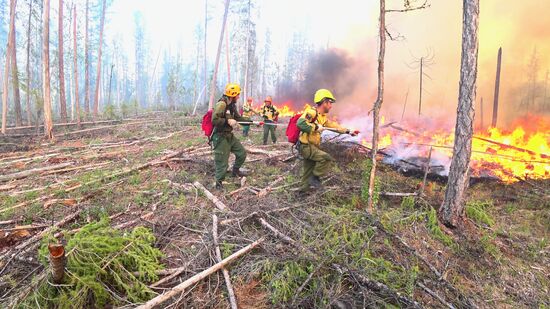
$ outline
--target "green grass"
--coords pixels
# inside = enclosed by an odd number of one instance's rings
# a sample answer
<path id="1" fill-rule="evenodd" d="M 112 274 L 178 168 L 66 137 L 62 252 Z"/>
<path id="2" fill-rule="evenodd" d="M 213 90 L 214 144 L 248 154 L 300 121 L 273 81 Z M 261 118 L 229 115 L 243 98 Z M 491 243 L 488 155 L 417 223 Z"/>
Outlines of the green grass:
<path id="1" fill-rule="evenodd" d="M 432 208 L 428 211 L 427 215 L 426 226 L 428 229 L 431 235 L 436 239 L 440 241 L 444 244 L 448 246 L 453 246 L 454 242 L 452 238 L 444 233 L 441 229 L 438 222 L 436 210 Z"/>
<path id="2" fill-rule="evenodd" d="M 468 202 L 465 207 L 465 211 L 467 216 L 475 222 L 479 224 L 484 224 L 489 226 L 493 226 L 495 222 L 493 217 L 489 213 L 489 208 L 493 207 L 492 201 L 474 201 L 472 202 Z"/>

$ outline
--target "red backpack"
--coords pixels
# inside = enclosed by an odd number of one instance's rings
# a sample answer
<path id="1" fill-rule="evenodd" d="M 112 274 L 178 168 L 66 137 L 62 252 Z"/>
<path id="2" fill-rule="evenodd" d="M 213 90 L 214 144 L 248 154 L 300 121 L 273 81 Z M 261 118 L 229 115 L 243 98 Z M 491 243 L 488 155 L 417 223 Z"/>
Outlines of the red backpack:
<path id="1" fill-rule="evenodd" d="M 301 132 L 297 125 L 297 120 L 301 117 L 302 113 L 298 113 L 300 114 L 295 114 L 289 121 L 288 127 L 287 127 L 286 131 L 286 135 L 288 139 L 288 142 L 295 144 L 298 142 L 299 138 Z M 317 113 L 316 115 L 313 119 L 313 122 L 315 122 L 317 118 Z"/>
<path id="2" fill-rule="evenodd" d="M 289 121 L 288 127 L 287 127 L 286 131 L 286 135 L 288 139 L 288 142 L 295 144 L 298 142 L 300 134 L 300 130 L 297 126 L 297 122 L 299 118 L 300 118 L 302 114 L 295 114 Z"/>
<path id="3" fill-rule="evenodd" d="M 211 108 L 203 117 L 201 126 L 203 131 L 206 136 L 210 138 L 210 137 L 212 134 L 214 127 L 212 121 L 212 117 L 213 111 Z"/>

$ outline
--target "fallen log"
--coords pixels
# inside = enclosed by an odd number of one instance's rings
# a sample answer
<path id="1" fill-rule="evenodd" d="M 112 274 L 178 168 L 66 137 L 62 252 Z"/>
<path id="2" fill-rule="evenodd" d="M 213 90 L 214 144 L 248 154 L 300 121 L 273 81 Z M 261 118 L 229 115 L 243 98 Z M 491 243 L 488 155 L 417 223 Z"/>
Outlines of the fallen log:
<path id="1" fill-rule="evenodd" d="M 232 309 L 236 309 L 238 308 L 236 299 L 234 291 L 232 285 L 230 277 L 229 272 L 224 266 L 222 270 L 228 293 L 230 304 Z M 214 213 L 212 217 L 213 219 L 213 226 L 212 231 L 215 250 L 217 262 L 220 263 L 222 260 L 221 252 L 219 247 L 218 236 L 218 218 Z"/>
<path id="2" fill-rule="evenodd" d="M 497 145 L 502 148 L 507 149 L 512 149 L 520 152 L 524 152 L 529 154 L 538 156 L 542 158 L 550 158 L 550 154 L 545 154 L 539 153 L 526 149 L 511 145 L 504 144 L 496 141 L 481 137 L 477 136 L 473 136 L 473 138 L 474 138 L 487 142 Z"/>
<path id="3" fill-rule="evenodd" d="M 11 174 L 5 175 L 1 175 L 0 178 L 0 182 L 4 182 L 12 180 L 25 178 L 33 175 L 48 171 L 57 170 L 65 168 L 74 164 L 73 162 L 66 162 L 60 164 L 42 167 L 23 171 Z"/>
<path id="4" fill-rule="evenodd" d="M 193 184 L 197 189 L 201 190 L 210 201 L 220 210 L 224 211 L 230 209 L 214 195 L 209 191 L 200 183 L 196 180 Z"/>
<path id="5" fill-rule="evenodd" d="M 220 262 L 201 272 L 195 275 L 176 286 L 166 293 L 160 295 L 137 307 L 137 309 L 148 309 L 153 308 L 162 304 L 171 298 L 177 296 L 191 286 L 207 277 L 233 262 L 235 260 L 247 253 L 265 241 L 263 237 L 239 250 L 231 255 Z"/>
<path id="6" fill-rule="evenodd" d="M 409 196 L 417 196 L 418 194 L 417 192 L 411 193 L 407 193 L 389 192 L 380 192 L 380 195 L 383 196 L 404 196 L 402 197 Z"/>

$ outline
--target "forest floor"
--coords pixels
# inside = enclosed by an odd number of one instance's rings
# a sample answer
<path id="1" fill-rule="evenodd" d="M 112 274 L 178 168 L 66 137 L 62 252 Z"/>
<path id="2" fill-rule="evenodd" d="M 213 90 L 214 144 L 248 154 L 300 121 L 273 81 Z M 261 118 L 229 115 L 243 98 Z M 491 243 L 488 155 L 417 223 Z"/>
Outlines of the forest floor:
<path id="1" fill-rule="evenodd" d="M 277 129 L 280 143 L 261 147 L 261 128 L 252 127 L 250 142 L 236 133 L 249 153 L 245 167 L 253 173 L 246 180 L 228 177 L 224 193 L 213 188 L 213 158 L 200 128 L 200 118 L 159 114 L 124 122 L 90 125 L 86 128 L 103 128 L 85 131 L 70 127 L 56 129 L 57 140 L 51 143 L 24 134 L 0 139 L 0 304 L 29 308 L 48 303 L 34 287 L 38 284 L 51 284 L 49 280 L 36 281 L 49 270 L 47 263 L 40 262 L 37 249 L 58 230 L 64 231 L 60 237 L 71 237 L 73 231 L 109 215 L 112 228 L 130 231 L 137 226 L 149 227 L 155 237 L 154 246 L 163 252 L 161 261 L 167 270 L 153 281 L 143 282 L 159 295 L 198 273 L 217 263 L 213 233 L 213 214 L 218 217 L 219 245 L 223 259 L 260 238 L 261 244 L 227 266 L 239 308 L 366 308 L 416 306 L 434 308 L 550 308 L 550 180 L 522 182 L 507 184 L 493 180 L 476 181 L 467 192 L 466 221 L 461 229 L 449 230 L 437 222 L 436 211 L 443 199 L 445 184 L 440 177 L 429 177 L 423 194 L 414 196 L 386 196 L 385 192 L 417 192 L 423 176 L 405 176 L 389 165 L 379 164 L 376 211 L 370 215 L 366 211 L 364 178 L 370 166 L 365 148 L 336 142 L 323 146 L 338 161 L 332 174 L 325 178 L 322 190 L 303 196 L 296 192 L 301 163 L 291 150 L 282 128 Z M 216 272 L 165 302 L 160 308 L 226 308 L 230 306 L 222 272 Z M 137 304 L 111 288 L 110 305 L 131 308 Z M 226 209 L 218 209 L 196 182 L 216 196 Z"/>

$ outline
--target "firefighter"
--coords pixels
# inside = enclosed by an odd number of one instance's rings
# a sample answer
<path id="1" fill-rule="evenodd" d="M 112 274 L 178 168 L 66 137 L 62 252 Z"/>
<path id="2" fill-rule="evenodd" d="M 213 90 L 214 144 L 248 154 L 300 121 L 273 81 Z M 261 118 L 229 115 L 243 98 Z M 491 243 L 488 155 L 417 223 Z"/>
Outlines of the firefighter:
<path id="1" fill-rule="evenodd" d="M 246 160 L 246 151 L 239 141 L 232 132 L 234 128 L 238 127 L 238 122 L 252 122 L 248 117 L 243 117 L 238 113 L 236 103 L 239 98 L 241 90 L 239 85 L 230 83 L 226 87 L 223 95 L 219 100 L 216 105 L 212 115 L 212 123 L 214 127 L 212 138 L 212 143 L 214 155 L 215 167 L 215 187 L 218 189 L 223 189 L 222 182 L 225 178 L 228 165 L 228 161 L 230 153 L 235 153 L 235 161 L 232 170 L 233 177 L 242 177 L 246 174 L 240 168 Z"/>
<path id="2" fill-rule="evenodd" d="M 272 103 L 272 96 L 267 96 L 264 101 L 264 105 L 262 107 L 260 111 L 260 115 L 264 118 L 264 123 L 263 145 L 267 144 L 268 137 L 271 132 L 271 138 L 273 143 L 275 144 L 277 140 L 275 132 L 276 125 L 276 121 L 278 117 L 279 113 L 276 108 Z"/>
<path id="3" fill-rule="evenodd" d="M 307 191 L 310 187 L 317 188 L 321 187 L 320 177 L 326 174 L 331 165 L 334 160 L 329 154 L 320 149 L 321 137 L 321 133 L 328 128 L 335 132 L 349 134 L 356 137 L 358 131 L 351 132 L 349 129 L 343 127 L 336 122 L 328 120 L 327 115 L 331 108 L 333 103 L 336 101 L 332 93 L 326 89 L 318 89 L 313 97 L 317 107 L 310 107 L 304 112 L 298 120 L 297 126 L 301 132 L 299 140 L 298 149 L 303 159 L 303 165 L 301 181 L 301 193 Z"/>
<path id="4" fill-rule="evenodd" d="M 254 114 L 258 114 L 253 110 L 253 100 L 250 96 L 245 103 L 243 105 L 243 117 L 251 118 Z M 244 137 L 248 137 L 248 134 L 250 129 L 250 125 L 242 125 L 243 129 L 243 135 Z"/>

